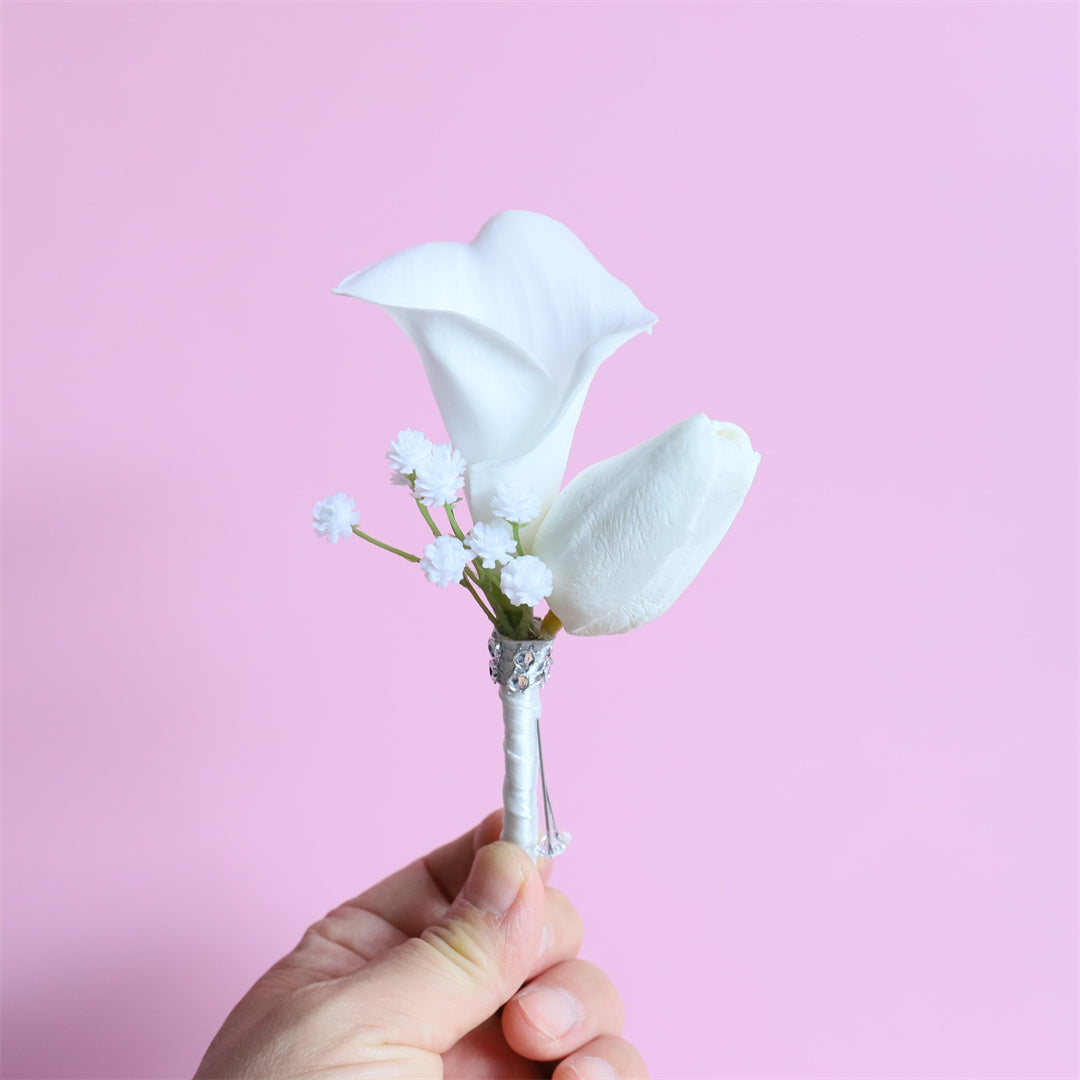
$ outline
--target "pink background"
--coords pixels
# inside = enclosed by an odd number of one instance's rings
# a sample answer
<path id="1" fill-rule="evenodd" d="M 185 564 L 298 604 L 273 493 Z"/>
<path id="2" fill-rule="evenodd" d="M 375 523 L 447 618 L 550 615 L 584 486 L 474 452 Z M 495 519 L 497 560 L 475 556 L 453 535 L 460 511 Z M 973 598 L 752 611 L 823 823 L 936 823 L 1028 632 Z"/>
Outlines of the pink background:
<path id="1" fill-rule="evenodd" d="M 356 495 L 372 532 L 417 547 L 423 525 L 385 478 L 384 446 L 402 425 L 443 434 L 412 346 L 383 313 L 328 291 L 348 272 L 413 242 L 469 238 L 494 210 L 525 206 L 563 219 L 662 318 L 652 338 L 633 340 L 600 371 L 579 428 L 570 474 L 698 410 L 743 424 L 765 458 L 739 521 L 692 588 L 663 619 L 622 639 L 560 640 L 546 707 L 545 747 L 560 821 L 577 839 L 555 875 L 587 920 L 586 954 L 614 975 L 627 1000 L 628 1030 L 658 1077 L 1030 1078 L 1074 1075 L 1076 1056 L 1076 7 L 1071 4 L 606 5 L 10 3 L 4 5 L 4 645 L 4 1069 L 7 1077 L 178 1077 L 189 1075 L 231 1003 L 323 911 L 475 821 L 499 800 L 498 702 L 486 678 L 485 624 L 464 593 L 438 593 L 402 564 L 358 544 L 316 544 L 308 521 L 313 501 L 341 486 Z"/>

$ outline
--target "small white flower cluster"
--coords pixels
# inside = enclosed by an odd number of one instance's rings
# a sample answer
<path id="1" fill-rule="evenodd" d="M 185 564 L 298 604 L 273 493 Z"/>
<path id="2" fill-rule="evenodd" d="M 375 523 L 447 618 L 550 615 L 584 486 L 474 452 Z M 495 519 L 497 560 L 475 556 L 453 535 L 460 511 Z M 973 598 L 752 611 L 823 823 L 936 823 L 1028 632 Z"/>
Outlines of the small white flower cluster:
<path id="1" fill-rule="evenodd" d="M 503 567 L 500 578 L 500 587 L 512 604 L 532 607 L 553 592 L 553 574 L 542 560 L 532 555 L 524 555 L 516 558 Z"/>
<path id="2" fill-rule="evenodd" d="M 447 444 L 433 446 L 430 458 L 417 468 L 414 493 L 419 501 L 428 507 L 453 504 L 457 499 L 464 482 L 465 460 L 461 453 Z"/>
<path id="3" fill-rule="evenodd" d="M 497 564 L 501 565 L 513 559 L 517 553 L 517 542 L 509 525 L 504 520 L 485 523 L 481 522 L 474 525 L 466 541 L 473 558 L 479 558 L 484 568 L 493 569 Z"/>
<path id="4" fill-rule="evenodd" d="M 359 524 L 360 517 L 356 502 L 344 492 L 339 492 L 315 504 L 313 515 L 313 527 L 316 534 L 336 544 L 341 535 L 350 534 L 353 526 Z"/>
<path id="5" fill-rule="evenodd" d="M 514 482 L 502 482 L 497 486 L 491 502 L 491 510 L 497 516 L 512 524 L 525 525 L 538 516 L 542 508 L 539 496 L 531 489 Z"/>
<path id="6" fill-rule="evenodd" d="M 463 485 L 466 462 L 461 453 L 449 444 L 433 444 L 423 433 L 405 428 L 391 443 L 386 455 L 393 471 L 391 478 L 392 483 L 402 486 L 411 486 L 415 497 L 427 507 L 454 504 Z"/>
<path id="7" fill-rule="evenodd" d="M 417 468 L 423 465 L 431 455 L 433 444 L 423 433 L 412 429 L 406 429 L 399 432 L 396 438 L 392 441 L 386 454 L 387 459 L 395 473 L 405 475 L 416 472 Z"/>
<path id="8" fill-rule="evenodd" d="M 461 582 L 467 564 L 470 560 L 469 553 L 460 540 L 453 536 L 441 535 L 424 548 L 424 555 L 419 564 L 429 581 L 440 587 L 444 587 Z"/>

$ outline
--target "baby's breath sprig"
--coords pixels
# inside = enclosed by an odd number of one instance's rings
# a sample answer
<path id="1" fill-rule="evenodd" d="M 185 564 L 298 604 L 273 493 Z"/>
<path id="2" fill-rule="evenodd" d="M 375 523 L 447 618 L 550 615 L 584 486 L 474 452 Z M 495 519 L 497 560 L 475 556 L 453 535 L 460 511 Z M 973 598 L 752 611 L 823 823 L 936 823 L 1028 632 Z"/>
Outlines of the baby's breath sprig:
<path id="1" fill-rule="evenodd" d="M 351 531 L 359 523 L 360 517 L 356 502 L 344 492 L 338 492 L 317 503 L 313 511 L 313 527 L 316 534 L 325 538 L 328 542 L 336 544 L 341 536 Z"/>
<path id="2" fill-rule="evenodd" d="M 442 589 L 457 583 L 467 590 L 498 632 L 515 641 L 554 637 L 562 625 L 550 610 L 542 620 L 533 615 L 533 608 L 553 592 L 552 573 L 540 559 L 524 550 L 519 530 L 539 515 L 542 503 L 534 491 L 518 483 L 500 483 L 491 501 L 491 520 L 474 523 L 467 533 L 459 522 L 455 510 L 464 482 L 466 459 L 450 444 L 433 444 L 422 432 L 405 428 L 391 441 L 387 454 L 393 485 L 407 487 L 432 536 L 421 557 L 382 541 L 361 530 L 355 501 L 341 491 L 316 505 L 313 525 L 316 533 L 331 542 L 350 531 L 361 539 L 418 565 L 428 580 Z M 443 533 L 431 513 L 441 506 L 451 532 Z"/>

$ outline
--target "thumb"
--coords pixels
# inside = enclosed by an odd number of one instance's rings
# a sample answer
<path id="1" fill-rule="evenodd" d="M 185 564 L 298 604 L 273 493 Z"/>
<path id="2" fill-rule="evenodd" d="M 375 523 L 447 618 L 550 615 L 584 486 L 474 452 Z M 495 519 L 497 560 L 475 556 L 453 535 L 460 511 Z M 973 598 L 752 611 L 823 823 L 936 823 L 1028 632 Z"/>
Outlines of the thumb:
<path id="1" fill-rule="evenodd" d="M 539 953 L 545 915 L 545 889 L 538 870 L 523 850 L 500 840 L 477 851 L 467 882 L 441 921 L 388 952 L 350 978 L 349 1003 L 365 1019 L 364 1026 L 381 1043 L 412 1047 L 441 1054 L 495 1013 L 517 991 L 528 976 Z"/>

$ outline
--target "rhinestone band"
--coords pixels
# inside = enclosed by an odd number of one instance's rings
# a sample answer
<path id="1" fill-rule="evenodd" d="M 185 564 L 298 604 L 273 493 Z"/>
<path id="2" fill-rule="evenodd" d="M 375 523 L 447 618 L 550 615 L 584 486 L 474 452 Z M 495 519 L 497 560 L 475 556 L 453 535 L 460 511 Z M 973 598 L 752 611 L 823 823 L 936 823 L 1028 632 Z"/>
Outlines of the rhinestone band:
<path id="1" fill-rule="evenodd" d="M 492 633 L 488 643 L 490 658 L 488 670 L 494 683 L 505 686 L 512 692 L 522 692 L 531 688 L 544 686 L 549 676 L 552 662 L 551 651 L 552 641 L 516 641 L 505 638 L 496 631 Z"/>

